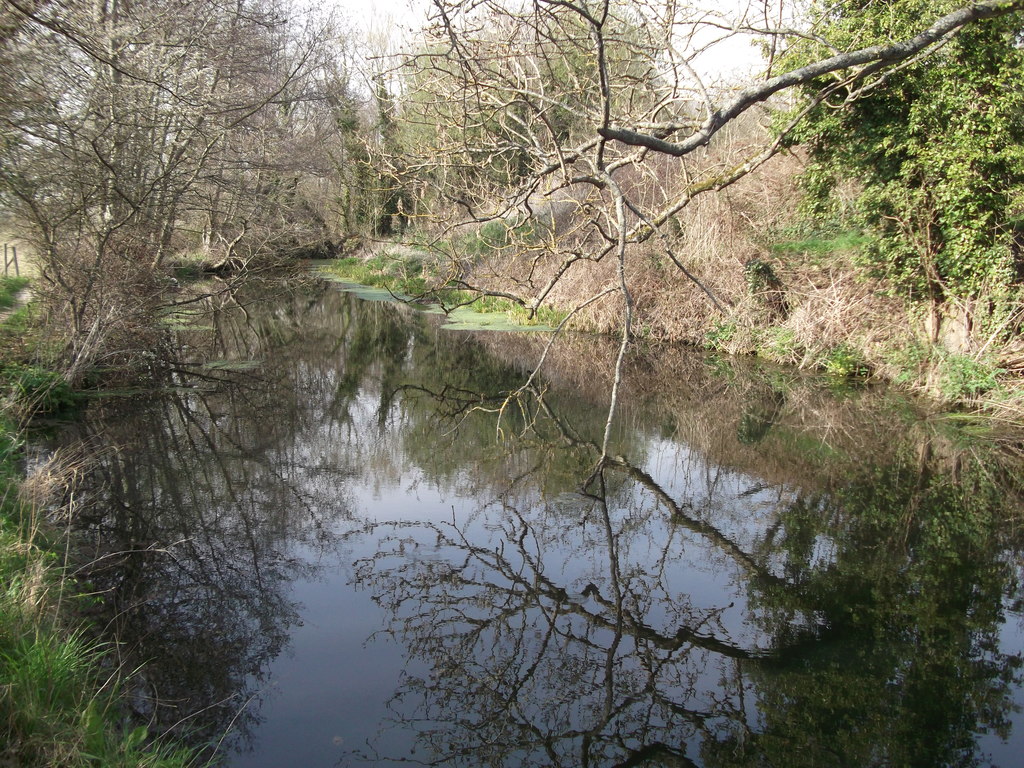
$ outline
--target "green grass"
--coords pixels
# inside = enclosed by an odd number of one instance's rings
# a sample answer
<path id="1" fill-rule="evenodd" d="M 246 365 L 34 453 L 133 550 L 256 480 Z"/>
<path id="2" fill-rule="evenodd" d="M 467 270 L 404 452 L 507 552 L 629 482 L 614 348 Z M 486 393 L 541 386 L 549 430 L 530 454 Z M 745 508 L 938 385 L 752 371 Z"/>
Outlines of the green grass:
<path id="1" fill-rule="evenodd" d="M 45 354 L 46 350 L 39 340 L 39 334 L 35 332 L 36 309 L 31 302 L 18 307 L 4 315 L 0 321 L 0 399 L 14 384 L 16 367 L 24 367 L 27 361 Z M 0 278 L 0 307 L 10 307 L 19 291 L 31 282 L 25 278 Z"/>
<path id="2" fill-rule="evenodd" d="M 738 328 L 735 321 L 717 321 L 705 335 L 705 343 L 711 350 L 722 352 L 728 351 L 729 344 L 736 335 Z"/>
<path id="3" fill-rule="evenodd" d="M 537 234 L 533 224 L 529 222 L 512 227 L 502 221 L 495 220 L 488 222 L 469 234 L 462 238 L 458 244 L 461 251 L 473 256 L 483 256 L 495 253 L 510 247 L 516 247 L 521 244 L 532 244 L 537 242 Z"/>
<path id="4" fill-rule="evenodd" d="M 839 253 L 860 250 L 869 242 L 870 238 L 862 232 L 855 230 L 836 231 L 811 233 L 797 239 L 783 240 L 773 243 L 770 247 L 772 252 L 781 256 L 786 255 L 803 254 L 815 257 L 823 257 Z"/>
<path id="5" fill-rule="evenodd" d="M 989 362 L 958 354 L 946 353 L 939 357 L 938 362 L 940 375 L 939 382 L 939 389 L 944 398 L 951 401 L 967 400 L 999 390 L 1001 370 Z"/>
<path id="6" fill-rule="evenodd" d="M 797 362 L 802 355 L 803 350 L 793 330 L 782 326 L 771 326 L 763 330 L 757 351 L 758 355 L 777 362 L 791 364 Z"/>
<path id="7" fill-rule="evenodd" d="M 0 382 L 27 414 L 54 414 L 76 407 L 81 401 L 80 394 L 72 390 L 63 376 L 59 373 L 42 367 L 17 363 L 0 364 Z"/>
<path id="8" fill-rule="evenodd" d="M 497 255 L 509 250 L 537 244 L 539 239 L 534 223 L 526 222 L 513 226 L 501 220 L 493 220 L 485 223 L 473 229 L 468 229 L 449 238 L 438 239 L 423 232 L 412 232 L 408 234 L 408 244 L 426 251 L 454 254 L 472 259 L 492 255 Z"/>
<path id="9" fill-rule="evenodd" d="M 0 399 L 7 398 L 7 407 L 13 406 L 23 415 L 57 413 L 76 406 L 81 399 L 78 393 L 73 392 L 61 374 L 44 366 L 28 362 L 47 356 L 45 346 L 40 341 L 33 324 L 34 307 L 29 303 L 18 308 L 0 320 Z M 0 278 L 0 307 L 11 306 L 17 293 L 30 283 L 29 279 L 20 277 Z"/>
<path id="10" fill-rule="evenodd" d="M 0 278 L 0 310 L 9 308 L 14 304 L 17 294 L 30 283 L 29 278 L 21 277 L 4 276 Z"/>

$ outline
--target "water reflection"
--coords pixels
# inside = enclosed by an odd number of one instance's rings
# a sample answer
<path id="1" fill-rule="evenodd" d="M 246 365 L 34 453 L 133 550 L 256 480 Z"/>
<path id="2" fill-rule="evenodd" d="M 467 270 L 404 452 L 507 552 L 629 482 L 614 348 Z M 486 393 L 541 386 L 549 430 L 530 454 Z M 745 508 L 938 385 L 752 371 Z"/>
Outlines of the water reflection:
<path id="1" fill-rule="evenodd" d="M 836 399 L 821 384 L 778 371 L 745 371 L 691 354 L 636 358 L 626 374 L 627 394 L 610 459 L 599 463 L 610 371 L 600 340 L 575 340 L 558 347 L 540 385 L 516 391 L 542 340 L 510 335 L 471 336 L 439 330 L 407 308 L 359 302 L 330 287 L 312 285 L 253 307 L 232 299 L 211 308 L 217 332 L 180 332 L 174 392 L 120 409 L 114 403 L 92 410 L 76 435 L 107 446 L 94 478 L 92 515 L 81 534 L 91 545 L 89 575 L 108 596 L 103 612 L 127 653 L 153 660 L 138 683 L 141 712 L 166 727 L 183 720 L 210 743 L 230 730 L 238 764 L 268 765 L 282 753 L 303 764 L 414 762 L 429 765 L 786 765 L 1008 765 L 1021 686 L 1020 647 L 1006 621 L 1019 622 L 1021 474 L 1015 441 L 967 442 L 961 433 L 914 417 L 903 404 L 867 391 Z M 288 684 L 302 668 L 306 686 L 323 686 L 312 708 Z M 346 643 L 344 660 L 335 634 L 339 615 L 366 644 Z M 262 360 L 255 371 L 190 362 Z M 383 665 L 367 680 L 369 658 Z M 348 689 L 345 709 L 331 696 Z M 384 645 L 398 652 L 380 663 Z"/>
<path id="2" fill-rule="evenodd" d="M 1019 649 L 999 648 L 1002 596 L 1016 594 L 1016 574 L 999 550 L 1006 544 L 987 512 L 1001 508 L 989 478 L 899 476 L 907 467 L 888 467 L 897 477 L 864 476 L 831 493 L 762 495 L 763 519 L 749 521 L 744 542 L 728 535 L 728 507 L 760 493 L 722 477 L 715 486 L 672 493 L 643 470 L 617 458 L 599 471 L 575 498 L 542 499 L 516 489 L 523 475 L 491 504 L 463 520 L 394 529 L 388 546 L 361 564 L 358 582 L 368 584 L 391 615 L 390 629 L 431 674 L 409 679 L 396 695 L 397 728 L 416 730 L 432 765 L 976 765 L 975 734 L 991 729 L 1005 738 L 1020 668 Z"/>

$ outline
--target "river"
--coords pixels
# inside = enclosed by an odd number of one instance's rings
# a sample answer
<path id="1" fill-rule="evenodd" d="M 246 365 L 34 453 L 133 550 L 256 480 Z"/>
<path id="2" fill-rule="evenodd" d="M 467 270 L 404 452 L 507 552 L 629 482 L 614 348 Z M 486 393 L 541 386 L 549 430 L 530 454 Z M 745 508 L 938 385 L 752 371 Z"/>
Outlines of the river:
<path id="1" fill-rule="evenodd" d="M 217 752 L 230 767 L 436 764 L 442 766 L 1008 766 L 1020 764 L 1023 642 L 1020 580 L 1024 539 L 1024 443 L 974 423 L 922 413 L 906 397 L 679 348 L 638 349 L 628 362 L 608 463 L 598 468 L 616 345 L 608 340 L 571 336 L 555 346 L 539 376 L 524 388 L 547 335 L 452 330 L 412 307 L 362 299 L 335 284 L 314 282 L 222 298 L 175 322 L 155 392 L 98 399 L 50 442 L 96 456 L 77 493 L 76 536 L 80 574 L 105 598 L 91 612 L 97 630 L 131 666 L 145 662 L 128 687 L 137 718 Z"/>

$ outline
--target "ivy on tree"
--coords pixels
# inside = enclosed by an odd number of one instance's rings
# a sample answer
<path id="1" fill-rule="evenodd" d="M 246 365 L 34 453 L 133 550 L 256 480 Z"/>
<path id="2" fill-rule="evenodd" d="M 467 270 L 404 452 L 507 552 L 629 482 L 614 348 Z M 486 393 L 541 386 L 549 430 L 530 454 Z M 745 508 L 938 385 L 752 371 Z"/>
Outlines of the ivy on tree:
<path id="1" fill-rule="evenodd" d="M 862 80 L 844 84 L 813 112 L 793 138 L 809 148 L 812 161 L 804 180 L 810 194 L 809 207 L 818 217 L 835 217 L 836 203 L 830 195 L 837 180 L 852 177 L 862 184 L 854 211 L 873 238 L 863 257 L 873 273 L 891 280 L 895 290 L 916 299 L 940 303 L 952 297 L 969 299 L 999 293 L 1024 280 L 1024 267 L 1014 249 L 1014 220 L 1021 215 L 1024 193 L 1024 50 L 1021 45 L 1024 15 L 1017 12 L 969 26 L 945 44 L 937 53 L 886 74 L 865 89 Z M 924 18 L 950 11 L 957 3 L 931 0 L 905 0 L 824 2 L 816 0 L 814 10 L 818 42 L 795 41 L 788 55 L 791 67 L 821 55 L 827 45 L 842 49 L 904 39 Z M 821 82 L 808 85 L 808 93 L 820 93 Z"/>

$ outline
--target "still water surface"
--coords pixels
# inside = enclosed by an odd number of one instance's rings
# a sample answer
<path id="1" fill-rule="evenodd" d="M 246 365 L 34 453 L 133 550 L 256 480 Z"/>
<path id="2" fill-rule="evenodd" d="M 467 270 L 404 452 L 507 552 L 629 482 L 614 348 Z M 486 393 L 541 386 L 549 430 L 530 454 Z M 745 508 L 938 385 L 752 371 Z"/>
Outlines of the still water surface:
<path id="1" fill-rule="evenodd" d="M 438 328 L 437 319 L 394 304 L 362 301 L 335 285 L 315 283 L 250 302 L 222 299 L 194 330 L 178 330 L 170 354 L 179 360 L 160 395 L 97 402 L 61 439 L 101 449 L 95 472 L 83 490 L 80 538 L 87 576 L 109 597 L 97 620 L 133 660 L 149 660 L 132 687 L 139 717 L 219 749 L 227 764 L 240 767 L 420 764 L 450 766 L 1017 766 L 1024 738 L 1021 655 L 1022 445 L 1009 438 L 976 440 L 944 419 L 923 419 L 900 400 L 874 391 L 832 392 L 827 382 L 673 349 L 631 359 L 610 462 L 597 472 L 614 349 L 598 339 L 571 339 L 555 348 L 539 380 L 514 396 L 543 349 L 543 334 L 475 334 Z"/>

